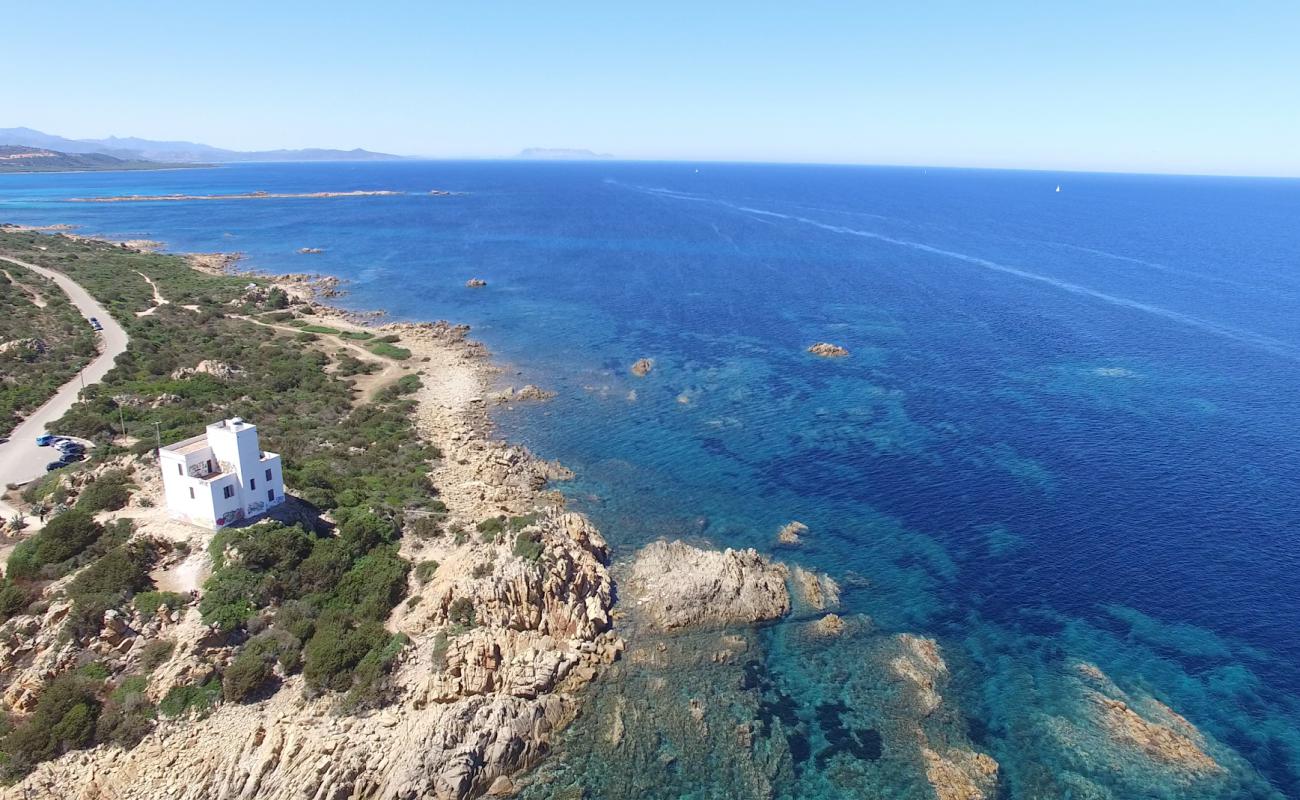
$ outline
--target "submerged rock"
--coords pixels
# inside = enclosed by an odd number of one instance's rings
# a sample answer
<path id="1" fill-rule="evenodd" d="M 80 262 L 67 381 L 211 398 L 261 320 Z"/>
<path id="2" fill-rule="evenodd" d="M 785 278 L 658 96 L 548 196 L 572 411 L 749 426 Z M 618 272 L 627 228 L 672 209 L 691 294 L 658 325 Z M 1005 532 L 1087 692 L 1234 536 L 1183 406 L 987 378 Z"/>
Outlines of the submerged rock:
<path id="1" fill-rule="evenodd" d="M 630 368 L 631 373 L 638 377 L 645 377 L 654 367 L 655 363 L 652 359 L 646 358 L 640 358 Z"/>
<path id="2" fill-rule="evenodd" d="M 824 342 L 819 342 L 810 346 L 807 351 L 811 354 L 826 358 L 832 358 L 845 357 L 849 355 L 849 351 L 841 346 Z"/>

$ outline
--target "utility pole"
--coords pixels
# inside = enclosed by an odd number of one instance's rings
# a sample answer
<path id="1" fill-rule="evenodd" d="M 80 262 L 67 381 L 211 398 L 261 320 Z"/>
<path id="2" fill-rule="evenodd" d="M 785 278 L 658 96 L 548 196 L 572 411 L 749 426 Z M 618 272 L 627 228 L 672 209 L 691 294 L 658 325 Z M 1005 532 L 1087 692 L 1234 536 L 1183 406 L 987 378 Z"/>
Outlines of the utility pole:
<path id="1" fill-rule="evenodd" d="M 156 457 L 160 457 L 161 446 L 160 427 L 160 423 L 156 420 L 154 421 L 156 438 L 156 449 L 155 453 Z"/>

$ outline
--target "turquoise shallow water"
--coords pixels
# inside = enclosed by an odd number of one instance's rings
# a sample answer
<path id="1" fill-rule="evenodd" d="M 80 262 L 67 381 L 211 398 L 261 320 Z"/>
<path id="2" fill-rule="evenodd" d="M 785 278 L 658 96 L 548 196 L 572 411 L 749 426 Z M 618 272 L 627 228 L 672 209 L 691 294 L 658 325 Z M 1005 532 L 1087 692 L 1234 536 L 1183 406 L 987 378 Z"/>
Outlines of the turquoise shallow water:
<path id="1" fill-rule="evenodd" d="M 348 305 L 384 309 L 395 318 L 465 320 L 519 375 L 560 392 L 555 401 L 501 413 L 502 430 L 578 473 L 565 492 L 598 521 L 620 555 L 665 534 L 760 549 L 829 573 L 845 585 L 845 613 L 872 619 L 831 644 L 806 637 L 799 621 L 761 631 L 725 669 L 695 668 L 685 652 L 665 666 L 628 668 L 598 693 L 596 712 L 578 723 L 552 766 L 574 782 L 595 781 L 603 797 L 650 774 L 641 795 L 720 797 L 769 790 L 774 796 L 926 796 L 914 759 L 891 743 L 889 687 L 849 679 L 883 670 L 894 633 L 911 632 L 936 639 L 951 672 L 945 691 L 964 737 L 1000 763 L 1003 796 L 1300 796 L 1300 594 L 1296 378 L 1300 378 L 1300 183 L 1289 181 L 756 165 L 431 163 L 256 166 L 175 172 L 0 177 L 0 221 L 80 224 L 84 232 L 163 239 L 177 250 L 244 250 L 253 266 L 275 271 L 324 271 L 350 279 Z M 1137 709 L 1159 700 L 1199 728 L 1232 779 L 1191 783 L 1068 728 L 1088 716 L 1078 663 L 1096 664 Z M 657 722 L 627 723 L 629 743 L 615 754 L 603 732 L 619 699 L 653 697 L 663 677 L 686 700 L 705 693 L 732 698 L 707 712 L 770 718 L 739 762 L 711 715 L 708 736 L 673 721 L 684 704 L 666 702 Z M 175 203 L 77 204 L 65 198 L 98 194 L 401 189 L 404 197 Z M 801 549 L 775 551 L 775 531 L 793 518 L 812 529 Z M 853 356 L 830 362 L 803 351 L 822 339 L 847 346 Z M 657 361 L 643 380 L 626 370 L 640 356 Z M 487 290 L 464 289 L 470 276 L 487 278 Z M 431 188 L 465 191 L 458 197 L 428 197 Z M 884 738 L 875 760 L 867 730 Z M 837 740 L 857 743 L 821 758 Z"/>

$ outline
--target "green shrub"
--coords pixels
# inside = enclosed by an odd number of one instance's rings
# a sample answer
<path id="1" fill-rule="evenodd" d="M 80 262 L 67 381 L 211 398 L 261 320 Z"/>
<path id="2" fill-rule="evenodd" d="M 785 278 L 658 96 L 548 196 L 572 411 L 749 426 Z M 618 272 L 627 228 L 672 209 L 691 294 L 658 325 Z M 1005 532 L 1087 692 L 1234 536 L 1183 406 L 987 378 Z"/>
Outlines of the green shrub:
<path id="1" fill-rule="evenodd" d="M 538 535 L 525 532 L 519 532 L 516 537 L 513 549 L 515 555 L 531 562 L 536 562 L 540 560 L 544 550 Z"/>
<path id="2" fill-rule="evenodd" d="M 315 324 L 309 324 L 301 327 L 302 332 L 318 334 L 336 335 L 340 333 L 339 329 L 334 328 L 327 326 Z"/>
<path id="3" fill-rule="evenodd" d="M 31 593 L 23 586 L 5 579 L 0 579 L 0 624 L 25 610 L 31 601 Z"/>
<path id="4" fill-rule="evenodd" d="M 382 624 L 374 621 L 358 623 L 339 613 L 330 613 L 320 619 L 314 635 L 304 650 L 303 674 L 309 689 L 345 691 L 352 686 L 354 669 L 371 650 L 384 644 L 389 637 Z"/>
<path id="5" fill-rule="evenodd" d="M 11 781 L 30 771 L 37 763 L 48 760 L 66 752 L 87 747 L 93 743 L 96 721 L 101 706 L 92 690 L 92 684 L 84 678 L 66 673 L 55 678 L 45 687 L 32 714 L 0 740 L 0 751 L 8 756 L 8 761 L 0 760 L 0 778 Z"/>
<path id="6" fill-rule="evenodd" d="M 138 613 L 146 620 L 153 618 L 161 606 L 165 605 L 172 610 L 177 610 L 187 605 L 190 600 L 188 595 L 172 592 L 146 591 L 135 595 L 133 603 Z"/>
<path id="7" fill-rule="evenodd" d="M 104 528 L 83 510 L 66 511 L 52 518 L 40 532 L 18 544 L 9 557 L 7 575 L 11 578 L 37 578 L 45 567 L 56 567 L 80 554 L 98 540 L 104 532 Z M 56 577 L 67 572 L 56 570 L 50 577 Z"/>
<path id="8" fill-rule="evenodd" d="M 345 331 L 340 334 L 340 338 L 357 341 L 363 341 L 368 340 L 374 337 L 374 334 L 366 331 Z"/>
<path id="9" fill-rule="evenodd" d="M 418 563 L 415 568 L 415 576 L 417 581 L 422 585 L 428 583 L 432 578 L 436 572 L 439 566 L 438 562 L 433 560 L 426 560 Z"/>
<path id="10" fill-rule="evenodd" d="M 145 644 L 140 657 L 139 666 L 146 673 L 151 673 L 169 659 L 176 645 L 169 639 L 155 639 Z"/>
<path id="11" fill-rule="evenodd" d="M 460 597 L 453 601 L 449 608 L 448 616 L 450 621 L 454 624 L 469 627 L 475 625 L 475 613 L 472 602 L 468 598 Z"/>
<path id="12" fill-rule="evenodd" d="M 386 618 L 389 612 L 401 599 L 405 593 L 410 564 L 398 556 L 395 547 L 375 547 L 357 561 L 343 577 L 334 593 L 331 605 L 342 608 L 360 618 L 378 620 Z"/>
<path id="13" fill-rule="evenodd" d="M 175 686 L 168 692 L 159 705 L 160 712 L 166 717 L 175 717 L 191 713 L 201 716 L 206 715 L 221 697 L 222 690 L 220 681 L 215 677 L 202 684 L 191 684 Z"/>
<path id="14" fill-rule="evenodd" d="M 510 517 L 508 521 L 509 528 L 513 532 L 518 532 L 529 526 L 535 525 L 539 518 L 538 512 L 533 512 L 523 515 Z"/>
<path id="15" fill-rule="evenodd" d="M 505 517 L 491 517 L 478 522 L 476 526 L 477 531 L 481 534 L 481 538 L 488 543 L 494 543 L 505 529 Z"/>
<path id="16" fill-rule="evenodd" d="M 225 699 L 237 702 L 244 702 L 258 698 L 269 686 L 274 676 L 274 666 L 278 661 L 288 673 L 298 666 L 299 655 L 302 645 L 300 640 L 281 628 L 275 628 L 252 638 L 243 647 L 224 673 L 222 683 Z"/>
<path id="17" fill-rule="evenodd" d="M 107 473 L 83 488 L 77 499 L 76 508 L 91 513 L 102 511 L 116 511 L 126 506 L 129 501 L 131 493 L 125 481 L 125 476 L 120 480 L 113 480 Z"/>

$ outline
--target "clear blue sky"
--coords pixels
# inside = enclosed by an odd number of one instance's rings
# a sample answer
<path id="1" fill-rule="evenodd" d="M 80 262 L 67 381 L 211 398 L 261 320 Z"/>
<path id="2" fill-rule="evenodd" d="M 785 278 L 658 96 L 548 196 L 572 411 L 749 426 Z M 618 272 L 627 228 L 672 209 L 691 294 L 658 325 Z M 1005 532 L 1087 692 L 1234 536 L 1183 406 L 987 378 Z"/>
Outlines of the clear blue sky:
<path id="1" fill-rule="evenodd" d="M 121 135 L 194 140 L 239 149 L 315 146 L 355 147 L 434 156 L 507 156 L 529 146 L 587 148 L 631 158 L 761 160 L 1300 175 L 1300 3 L 1293 2 L 942 2 L 549 2 L 219 2 L 71 1 L 6 3 L 0 49 L 6 76 L 0 127 L 24 125 L 76 138 Z"/>

